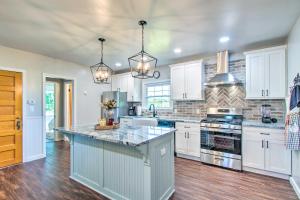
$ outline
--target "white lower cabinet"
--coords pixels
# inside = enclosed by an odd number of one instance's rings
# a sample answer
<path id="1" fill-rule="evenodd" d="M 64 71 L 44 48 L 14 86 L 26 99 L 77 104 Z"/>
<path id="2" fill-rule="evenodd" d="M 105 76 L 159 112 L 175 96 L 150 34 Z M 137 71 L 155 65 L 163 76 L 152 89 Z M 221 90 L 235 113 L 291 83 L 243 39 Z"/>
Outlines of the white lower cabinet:
<path id="1" fill-rule="evenodd" d="M 200 158 L 200 125 L 196 123 L 191 123 L 177 122 L 176 124 L 176 128 L 177 130 L 175 136 L 176 145 L 175 150 L 176 148 L 176 153 L 179 153 L 184 155 L 196 157 Z"/>
<path id="2" fill-rule="evenodd" d="M 284 130 L 280 129 L 258 128 L 248 127 L 244 127 L 243 130 L 242 148 L 243 156 L 243 168 L 250 168 L 260 170 L 267 172 L 276 173 L 286 175 L 291 175 L 291 150 L 286 149 L 284 139 Z"/>

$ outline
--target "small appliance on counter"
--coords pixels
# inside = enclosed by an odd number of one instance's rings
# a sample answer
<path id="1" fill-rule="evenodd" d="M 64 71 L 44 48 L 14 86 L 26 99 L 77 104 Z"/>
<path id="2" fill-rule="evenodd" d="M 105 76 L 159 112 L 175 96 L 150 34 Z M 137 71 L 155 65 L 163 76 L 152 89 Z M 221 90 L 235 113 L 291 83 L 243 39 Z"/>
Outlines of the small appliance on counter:
<path id="1" fill-rule="evenodd" d="M 136 108 L 136 114 L 137 116 L 141 116 L 142 114 L 142 106 L 140 105 L 139 104 Z"/>
<path id="2" fill-rule="evenodd" d="M 271 118 L 271 105 L 267 104 L 263 104 L 261 107 L 262 122 L 265 123 L 276 123 L 277 121 L 277 119 L 273 118 Z"/>
<path id="3" fill-rule="evenodd" d="M 132 105 L 132 107 L 131 105 L 128 109 L 128 115 L 131 116 L 136 116 L 137 115 L 136 111 L 136 107 Z"/>

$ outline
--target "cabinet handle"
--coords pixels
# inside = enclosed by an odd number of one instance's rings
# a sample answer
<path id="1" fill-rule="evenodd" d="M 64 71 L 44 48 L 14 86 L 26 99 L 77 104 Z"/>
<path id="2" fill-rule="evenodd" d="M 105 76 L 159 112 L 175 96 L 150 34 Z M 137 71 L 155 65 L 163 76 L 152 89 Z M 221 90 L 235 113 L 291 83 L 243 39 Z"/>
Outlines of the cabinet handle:
<path id="1" fill-rule="evenodd" d="M 189 139 L 190 137 L 189 136 L 189 132 L 187 132 L 188 136 Z"/>
<path id="2" fill-rule="evenodd" d="M 183 94 L 183 100 L 184 98 L 184 92 Z"/>
<path id="3" fill-rule="evenodd" d="M 185 98 L 187 98 L 187 94 L 185 92 Z"/>
<path id="4" fill-rule="evenodd" d="M 270 133 L 259 133 L 262 135 L 270 135 Z"/>
<path id="5" fill-rule="evenodd" d="M 224 161 L 224 159 L 222 158 L 213 158 L 216 160 Z"/>
<path id="6" fill-rule="evenodd" d="M 191 128 L 188 126 L 184 126 L 184 128 Z"/>
<path id="7" fill-rule="evenodd" d="M 185 133 L 185 139 L 186 137 L 186 131 Z"/>
<path id="8" fill-rule="evenodd" d="M 262 90 L 262 96 L 264 96 L 264 90 Z"/>
<path id="9" fill-rule="evenodd" d="M 267 144 L 267 148 L 269 148 L 269 142 L 267 141 L 266 140 Z"/>
<path id="10" fill-rule="evenodd" d="M 269 96 L 269 93 L 267 88 L 266 92 L 266 96 Z"/>
<path id="11" fill-rule="evenodd" d="M 264 141 L 262 139 L 262 148 L 264 148 Z"/>

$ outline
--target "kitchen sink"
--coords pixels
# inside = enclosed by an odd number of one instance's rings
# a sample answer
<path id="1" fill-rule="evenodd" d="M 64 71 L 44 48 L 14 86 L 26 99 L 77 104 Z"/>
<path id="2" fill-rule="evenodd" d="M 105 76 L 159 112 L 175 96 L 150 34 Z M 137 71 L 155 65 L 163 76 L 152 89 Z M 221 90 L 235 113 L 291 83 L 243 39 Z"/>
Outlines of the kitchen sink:
<path id="1" fill-rule="evenodd" d="M 135 126 L 157 126 L 158 124 L 158 119 L 155 117 L 156 118 L 152 117 L 146 117 L 140 116 L 142 117 L 137 117 L 133 118 L 132 123 Z"/>

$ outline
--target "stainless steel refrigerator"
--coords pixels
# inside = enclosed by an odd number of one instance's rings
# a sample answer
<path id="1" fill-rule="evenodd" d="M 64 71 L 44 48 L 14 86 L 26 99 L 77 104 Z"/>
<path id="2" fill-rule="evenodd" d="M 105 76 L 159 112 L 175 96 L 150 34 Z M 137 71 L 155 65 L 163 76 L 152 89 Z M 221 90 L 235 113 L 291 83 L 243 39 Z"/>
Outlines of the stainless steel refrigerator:
<path id="1" fill-rule="evenodd" d="M 106 91 L 108 92 L 103 92 L 101 98 L 101 103 L 105 102 L 109 100 L 115 100 L 117 103 L 117 107 L 114 111 L 114 120 L 115 122 L 119 122 L 121 116 L 129 115 L 128 114 L 128 107 L 127 96 L 127 92 L 111 91 Z M 105 111 L 103 107 L 101 110 L 101 117 L 104 118 L 105 116 Z"/>

